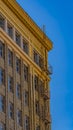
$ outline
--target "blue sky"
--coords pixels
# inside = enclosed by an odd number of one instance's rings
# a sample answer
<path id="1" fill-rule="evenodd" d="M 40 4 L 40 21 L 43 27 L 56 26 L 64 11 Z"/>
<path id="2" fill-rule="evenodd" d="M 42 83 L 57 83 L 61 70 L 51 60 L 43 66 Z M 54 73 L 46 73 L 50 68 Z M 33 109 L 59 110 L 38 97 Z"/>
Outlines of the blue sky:
<path id="1" fill-rule="evenodd" d="M 73 130 L 73 83 L 72 79 L 73 75 L 73 1 L 71 0 L 30 0 L 32 1 L 26 0 L 17 0 L 18 2 L 24 9 L 32 18 L 40 27 L 41 29 L 44 24 L 46 26 L 46 30 L 45 31 L 49 38 L 52 40 L 53 44 L 53 49 L 50 53 L 49 56 L 50 56 L 48 60 L 53 67 L 53 74 L 51 77 L 52 79 L 50 84 L 51 96 L 51 107 L 52 125 L 52 130 Z"/>

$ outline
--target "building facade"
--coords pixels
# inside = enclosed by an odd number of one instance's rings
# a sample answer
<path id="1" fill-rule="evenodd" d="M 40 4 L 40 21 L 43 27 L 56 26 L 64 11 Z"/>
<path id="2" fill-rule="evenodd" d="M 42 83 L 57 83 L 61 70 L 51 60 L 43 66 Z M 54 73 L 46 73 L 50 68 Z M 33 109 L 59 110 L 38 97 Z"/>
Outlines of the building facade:
<path id="1" fill-rule="evenodd" d="M 29 16 L 19 5 L 15 0 L 0 0 L 0 130 L 50 130 L 51 128 L 50 107 L 50 87 L 49 89 L 50 75 L 49 77 L 50 72 L 48 69 L 48 53 L 52 48 L 52 44 L 50 40 L 49 39 L 33 21 Z"/>

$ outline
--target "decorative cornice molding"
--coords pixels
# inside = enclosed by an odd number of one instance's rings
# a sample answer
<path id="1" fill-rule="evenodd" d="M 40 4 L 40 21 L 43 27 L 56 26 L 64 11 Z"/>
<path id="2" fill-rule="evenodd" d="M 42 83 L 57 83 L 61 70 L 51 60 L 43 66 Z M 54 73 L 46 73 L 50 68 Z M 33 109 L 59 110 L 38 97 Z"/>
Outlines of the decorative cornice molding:
<path id="1" fill-rule="evenodd" d="M 13 11 L 11 12 L 15 12 L 14 13 L 20 20 L 31 32 L 46 48 L 48 51 L 52 49 L 53 45 L 51 41 L 44 33 L 38 26 L 37 24 L 36 26 L 36 24 L 30 17 L 20 6 L 16 1 L 12 0 L 1 0 Z"/>

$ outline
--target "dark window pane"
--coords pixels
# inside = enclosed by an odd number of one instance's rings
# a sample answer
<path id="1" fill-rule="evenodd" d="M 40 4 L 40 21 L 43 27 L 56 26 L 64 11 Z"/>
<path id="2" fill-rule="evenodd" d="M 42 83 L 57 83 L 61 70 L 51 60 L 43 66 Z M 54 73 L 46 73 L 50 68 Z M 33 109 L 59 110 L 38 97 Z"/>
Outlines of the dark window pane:
<path id="1" fill-rule="evenodd" d="M 0 69 L 0 85 L 3 84 L 4 84 L 4 71 L 1 67 Z"/>
<path id="2" fill-rule="evenodd" d="M 44 67 L 44 61 L 42 57 L 34 50 L 34 54 L 33 52 L 34 57 L 34 61 L 42 70 Z"/>
<path id="3" fill-rule="evenodd" d="M 30 130 L 29 119 L 30 118 L 26 115 L 24 119 L 24 126 L 25 130 Z"/>
<path id="4" fill-rule="evenodd" d="M 9 92 L 13 92 L 13 78 L 10 76 L 8 76 L 8 88 Z"/>
<path id="5" fill-rule="evenodd" d="M 28 66 L 24 65 L 24 80 L 27 81 L 28 81 Z"/>
<path id="6" fill-rule="evenodd" d="M 41 95 L 42 97 L 44 93 L 44 82 L 41 80 L 39 80 L 39 91 Z"/>
<path id="7" fill-rule="evenodd" d="M 5 50 L 4 51 L 5 48 L 3 43 L 2 42 L 1 40 L 0 43 L 0 57 L 4 58 Z"/>
<path id="8" fill-rule="evenodd" d="M 17 31 L 15 34 L 15 40 L 18 46 L 19 45 L 20 47 L 21 40 L 20 35 Z"/>
<path id="9" fill-rule="evenodd" d="M 13 28 L 9 23 L 7 26 L 7 32 L 10 37 L 13 38 Z"/>
<path id="10" fill-rule="evenodd" d="M 0 15 L 0 27 L 4 30 L 5 23 L 5 19 Z"/>
<path id="11" fill-rule="evenodd" d="M 36 114 L 39 115 L 39 103 L 40 102 L 36 101 L 35 106 L 36 110 Z"/>
<path id="12" fill-rule="evenodd" d="M 4 104 L 5 106 L 4 102 L 5 104 L 4 99 L 5 101 L 4 97 L 5 96 L 0 95 L 0 112 L 4 112 Z"/>
<path id="13" fill-rule="evenodd" d="M 17 73 L 21 74 L 20 73 L 20 60 L 17 56 L 16 59 L 16 69 Z"/>
<path id="14" fill-rule="evenodd" d="M 16 95 L 19 100 L 21 97 L 21 88 L 20 84 L 17 83 L 16 86 Z"/>
<path id="15" fill-rule="evenodd" d="M 12 67 L 13 65 L 13 55 L 12 50 L 11 52 L 8 48 L 8 65 Z"/>
<path id="16" fill-rule="evenodd" d="M 20 125 L 21 125 L 22 119 L 21 111 L 19 110 L 17 110 L 17 124 Z"/>
<path id="17" fill-rule="evenodd" d="M 9 118 L 12 118 L 13 120 L 13 113 L 14 113 L 13 109 L 13 105 L 10 101 L 9 104 Z"/>
<path id="18" fill-rule="evenodd" d="M 26 91 L 25 90 L 24 97 L 24 105 L 27 106 L 28 106 L 29 102 L 28 96 L 28 92 Z"/>
<path id="19" fill-rule="evenodd" d="M 38 78 L 35 74 L 34 79 L 34 84 L 35 90 L 39 91 L 38 90 L 38 86 L 39 88 L 38 83 Z"/>
<path id="20" fill-rule="evenodd" d="M 24 39 L 23 42 L 23 50 L 27 55 L 28 53 L 28 41 L 27 43 Z"/>
<path id="21" fill-rule="evenodd" d="M 37 52 L 34 51 L 34 61 L 37 65 L 38 64 L 39 58 Z"/>

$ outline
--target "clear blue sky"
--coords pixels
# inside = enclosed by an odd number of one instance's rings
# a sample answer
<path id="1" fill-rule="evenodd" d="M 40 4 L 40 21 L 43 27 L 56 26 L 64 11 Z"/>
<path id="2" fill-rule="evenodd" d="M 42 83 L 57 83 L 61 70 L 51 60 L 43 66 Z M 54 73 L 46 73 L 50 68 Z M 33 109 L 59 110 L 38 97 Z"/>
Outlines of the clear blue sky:
<path id="1" fill-rule="evenodd" d="M 50 52 L 49 57 L 50 55 L 49 61 L 51 65 L 52 63 L 53 68 L 53 72 L 52 79 L 50 84 L 51 88 L 51 106 L 52 124 L 52 130 L 73 130 L 73 79 L 72 81 L 73 75 L 73 0 L 17 0 L 19 3 L 24 9 L 32 18 L 40 27 L 41 29 L 44 24 L 46 27 L 46 33 L 48 36 L 53 42 L 54 47 L 52 51 Z"/>

